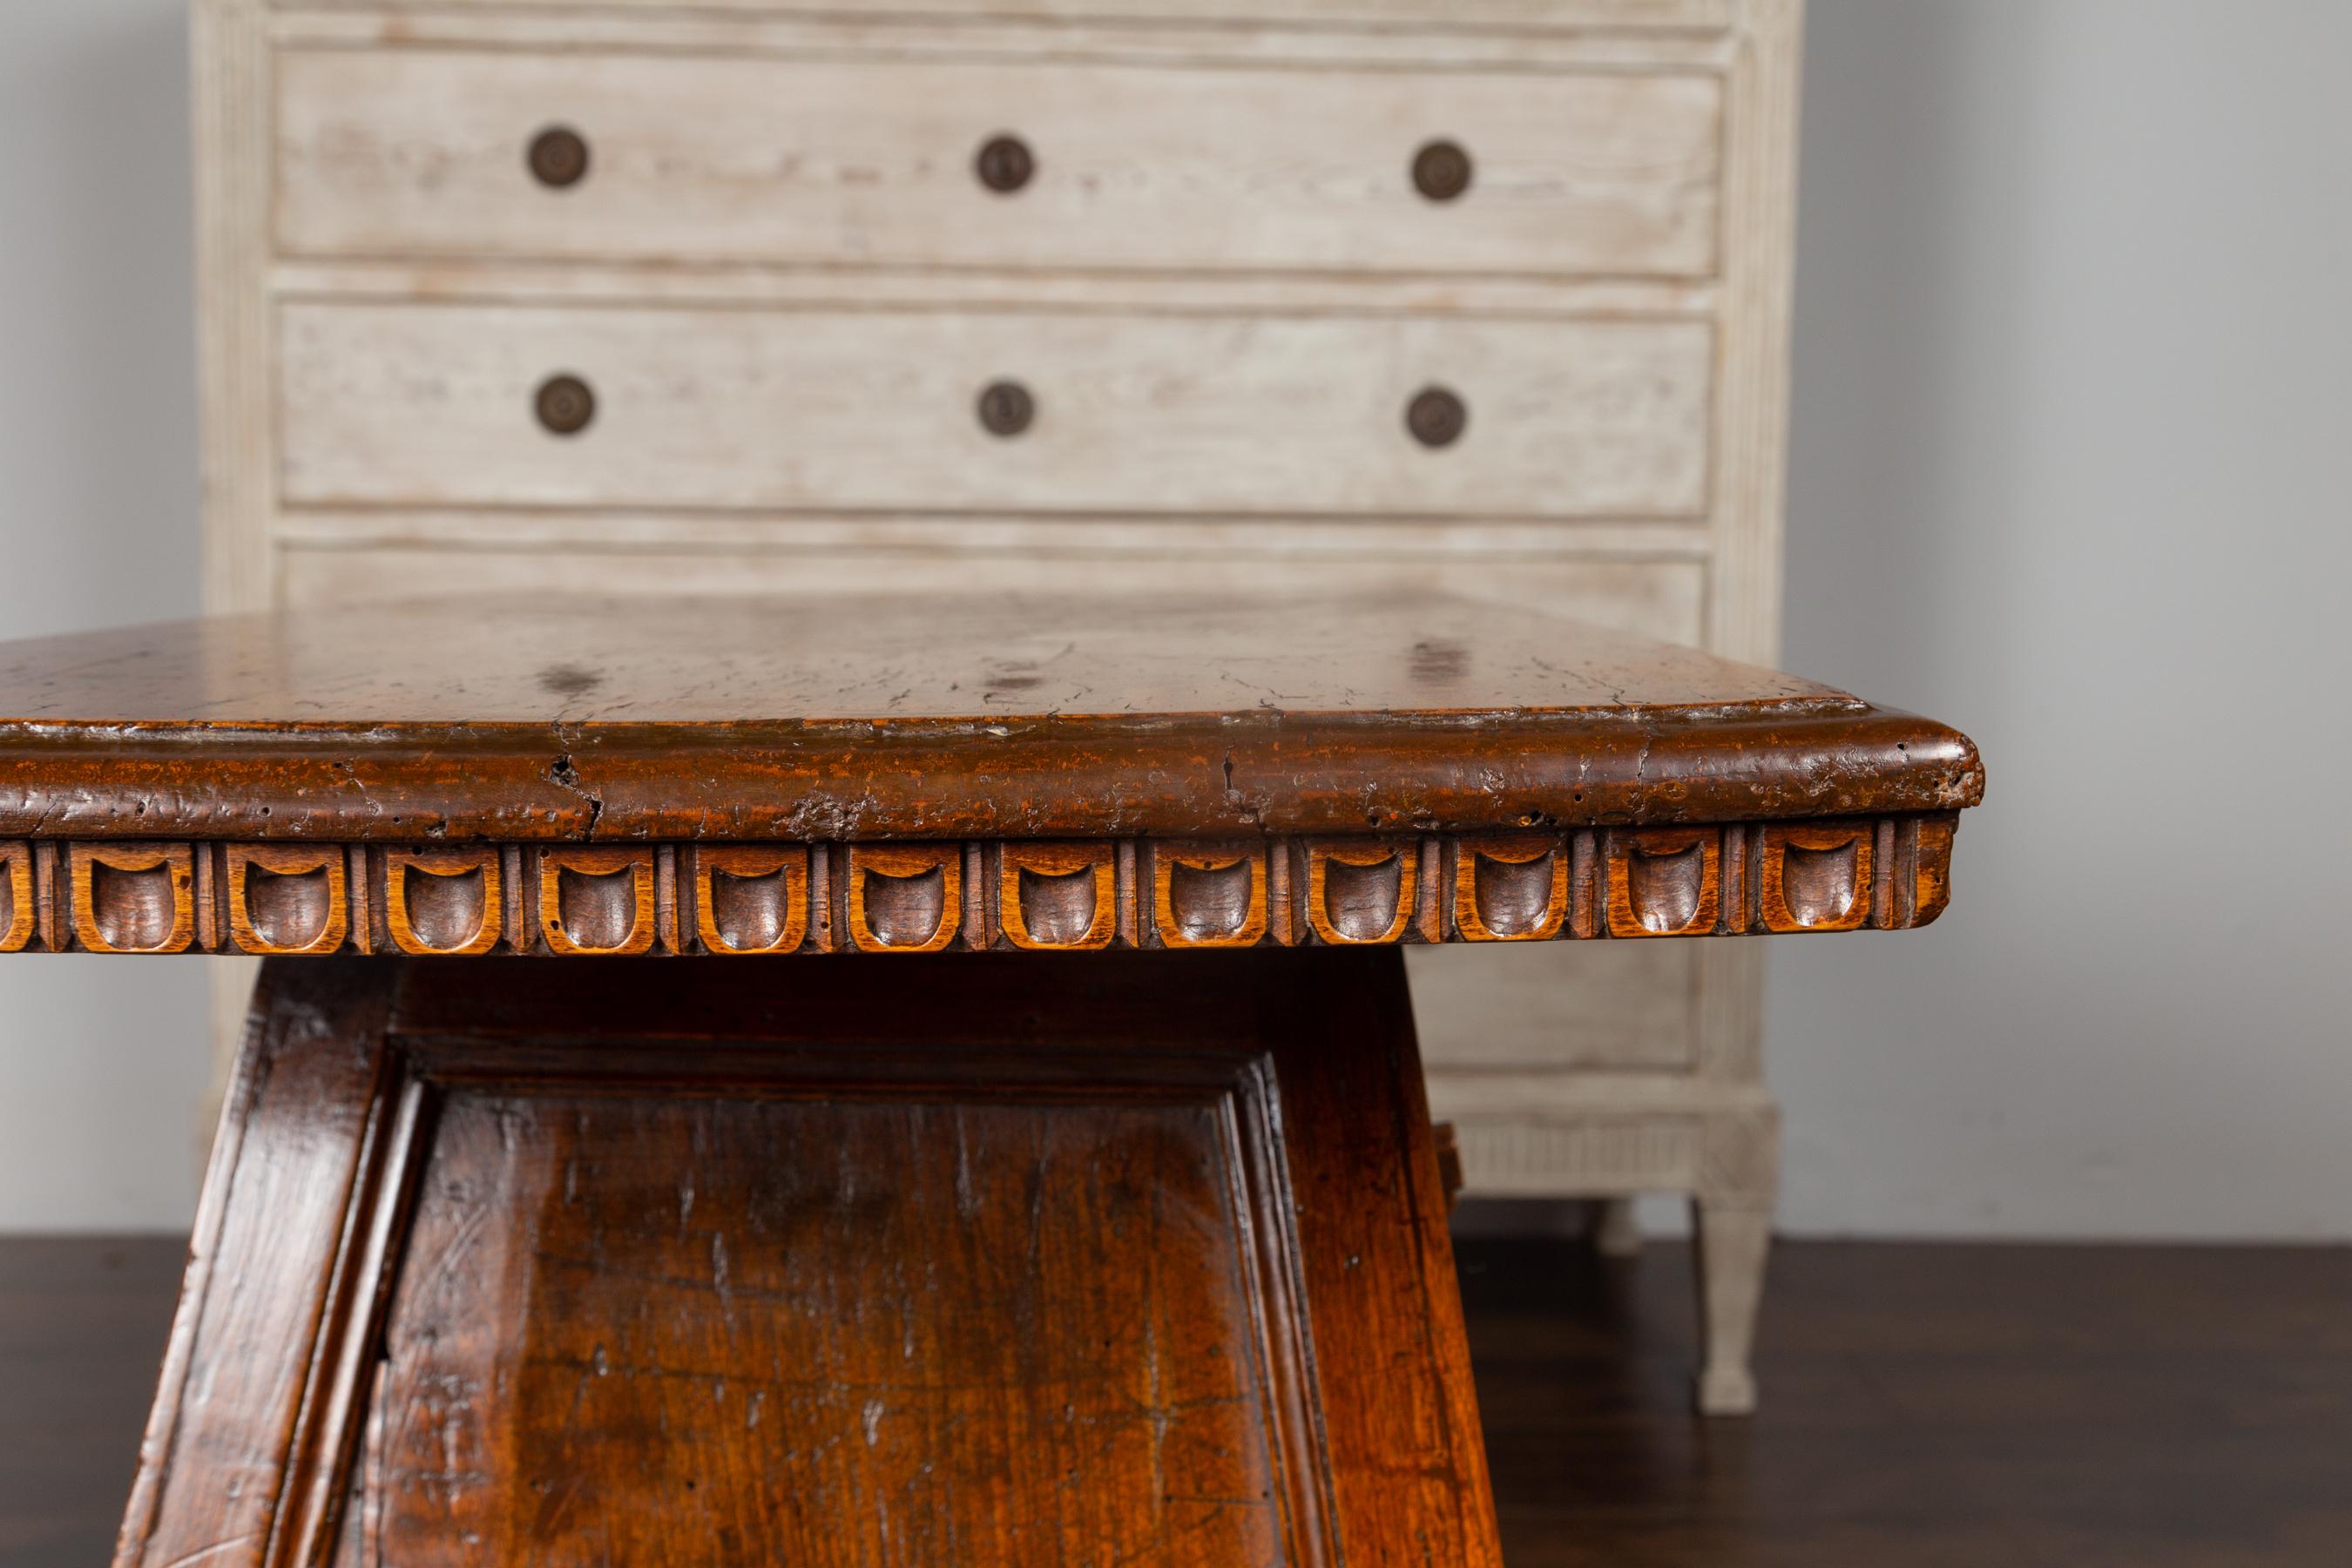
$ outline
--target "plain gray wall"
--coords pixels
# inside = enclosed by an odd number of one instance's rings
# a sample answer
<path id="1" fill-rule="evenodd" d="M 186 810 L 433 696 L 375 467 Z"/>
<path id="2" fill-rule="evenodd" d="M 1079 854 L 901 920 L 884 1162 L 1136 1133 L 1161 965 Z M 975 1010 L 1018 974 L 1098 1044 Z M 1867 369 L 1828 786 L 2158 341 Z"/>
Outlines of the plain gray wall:
<path id="1" fill-rule="evenodd" d="M 2352 827 L 2341 784 L 2352 773 L 2345 459 L 2352 446 L 2352 119 L 2341 107 L 2352 10 L 2328 0 L 1814 0 L 1806 68 L 1787 644 L 1791 667 L 1959 723 L 1984 745 L 1992 789 L 1962 831 L 1954 910 L 1929 933 L 1775 944 L 1767 1059 L 1789 1115 L 1786 1228 L 1804 1232 L 2352 1237 Z M 24 635 L 192 610 L 197 554 L 182 0 L 7 0 L 0 24 L 0 634 Z M 205 1079 L 201 961 L 31 960 L 0 963 L 0 1229 L 180 1226 L 194 1205 L 193 1115 Z"/>
<path id="2" fill-rule="evenodd" d="M 2346 593 L 2352 588 L 2352 118 L 2346 92 L 2352 8 L 2335 0 L 1829 1 L 1812 13 L 1803 135 L 1785 654 L 1792 668 L 1955 722 L 1980 742 L 1990 775 L 1987 804 L 1963 820 L 1950 912 L 1916 936 L 1782 943 L 1773 961 L 1767 1062 L 1788 1110 L 1786 1211 L 1791 1229 L 2074 1236 L 2352 1237 L 2352 718 Z"/>
<path id="3" fill-rule="evenodd" d="M 199 595 L 185 28 L 180 0 L 0 0 L 0 637 L 195 613 Z M 0 960 L 0 1229 L 183 1227 L 193 1215 L 199 1104 L 207 1081 L 204 960 L 119 961 L 82 955 Z"/>

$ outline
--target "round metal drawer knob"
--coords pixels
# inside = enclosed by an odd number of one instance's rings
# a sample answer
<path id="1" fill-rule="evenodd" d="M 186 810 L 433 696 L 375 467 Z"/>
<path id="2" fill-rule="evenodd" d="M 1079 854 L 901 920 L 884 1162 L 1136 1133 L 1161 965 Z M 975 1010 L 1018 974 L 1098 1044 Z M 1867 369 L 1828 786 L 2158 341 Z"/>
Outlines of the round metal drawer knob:
<path id="1" fill-rule="evenodd" d="M 1017 136 L 1001 135 L 984 142 L 975 157 L 976 176 L 989 190 L 1008 195 L 1025 186 L 1034 175 L 1036 162 L 1028 145 Z"/>
<path id="2" fill-rule="evenodd" d="M 561 189 L 573 185 L 586 176 L 591 163 L 588 144 L 579 133 L 565 126 L 545 128 L 532 140 L 528 152 L 528 165 L 534 178 L 550 188 Z"/>
<path id="3" fill-rule="evenodd" d="M 1417 393 L 1407 405 L 1405 423 L 1412 437 L 1424 446 L 1433 448 L 1447 447 L 1458 440 L 1466 430 L 1467 410 L 1460 397 L 1446 388 L 1433 386 Z"/>
<path id="4" fill-rule="evenodd" d="M 1029 428 L 1034 416 L 1034 400 L 1027 389 L 1016 381 L 1002 380 L 991 384 L 982 391 L 977 406 L 978 417 L 984 429 L 1000 437 L 1012 437 Z"/>
<path id="5" fill-rule="evenodd" d="M 1469 155 L 1460 144 L 1449 140 L 1436 140 L 1424 144 L 1417 153 L 1411 166 L 1414 186 L 1425 198 L 1437 202 L 1454 201 L 1466 192 L 1473 180 L 1473 165 Z"/>
<path id="6" fill-rule="evenodd" d="M 578 434 L 593 421 L 597 405 L 593 390 L 579 377 L 565 374 L 551 377 L 541 384 L 534 397 L 535 415 L 545 428 L 555 435 L 567 437 Z"/>

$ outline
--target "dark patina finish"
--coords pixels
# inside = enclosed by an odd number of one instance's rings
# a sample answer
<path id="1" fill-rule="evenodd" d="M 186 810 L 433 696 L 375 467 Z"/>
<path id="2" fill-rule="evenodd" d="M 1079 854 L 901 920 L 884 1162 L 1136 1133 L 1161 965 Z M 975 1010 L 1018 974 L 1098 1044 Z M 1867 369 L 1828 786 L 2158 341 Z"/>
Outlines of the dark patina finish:
<path id="1" fill-rule="evenodd" d="M 465 602 L 232 617 L 0 646 L 0 836 L 554 842 L 1164 836 L 1657 826 L 1958 810 L 1981 799 L 1984 774 L 1973 744 L 1953 729 L 1806 680 L 1506 605 L 1412 595 L 1298 605 L 1033 598 Z"/>

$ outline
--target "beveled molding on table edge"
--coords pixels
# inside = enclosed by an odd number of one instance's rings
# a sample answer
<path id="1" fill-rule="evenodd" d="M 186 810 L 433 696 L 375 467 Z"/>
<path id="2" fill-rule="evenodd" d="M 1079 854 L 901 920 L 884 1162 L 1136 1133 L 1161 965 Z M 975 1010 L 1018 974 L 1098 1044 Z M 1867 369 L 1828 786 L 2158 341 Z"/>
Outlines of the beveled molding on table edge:
<path id="1" fill-rule="evenodd" d="M 1693 936 L 1916 928 L 1945 909 L 1957 812 L 1739 824 L 1456 835 L 929 842 L 445 846 L 158 841 L 0 840 L 0 952 L 633 955 L 1230 947 Z"/>
<path id="2" fill-rule="evenodd" d="M 172 723 L 0 720 L 0 837 L 524 845 L 1239 837 L 1273 835 L 1445 834 L 1889 816 L 1957 811 L 1980 803 L 1986 777 L 1976 746 L 1960 731 L 1916 716 L 1841 699 L 1700 708 L 1643 707 L 1495 712 L 1063 716 L 772 722 Z"/>

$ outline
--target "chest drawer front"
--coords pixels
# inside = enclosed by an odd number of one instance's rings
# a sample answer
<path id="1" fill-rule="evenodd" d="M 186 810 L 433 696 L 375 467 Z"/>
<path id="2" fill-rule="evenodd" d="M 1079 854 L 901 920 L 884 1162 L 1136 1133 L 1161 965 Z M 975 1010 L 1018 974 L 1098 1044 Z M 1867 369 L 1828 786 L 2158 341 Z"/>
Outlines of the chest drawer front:
<path id="1" fill-rule="evenodd" d="M 1746 0 L 927 0 L 919 10 L 935 15 L 981 14 L 992 18 L 1062 21 L 1088 18 L 1157 23 L 1181 16 L 1208 22 L 1303 22 L 1324 26 L 1355 23 L 1499 26 L 1664 28 L 1718 31 L 1733 26 Z M 810 13 L 849 16 L 903 16 L 914 8 L 902 0 L 690 0 L 690 9 L 713 12 Z M 438 0 L 446 10 L 525 11 L 578 7 L 582 0 Z M 601 9 L 655 14 L 679 8 L 682 0 L 601 0 Z M 321 0 L 269 0 L 289 9 L 317 5 Z"/>
<path id="2" fill-rule="evenodd" d="M 1705 276 L 1716 269 L 1721 82 L 1702 73 L 1421 71 L 1054 61 L 678 57 L 371 49 L 289 50 L 278 58 L 278 245 L 298 256 L 446 257 L 1143 269 Z M 983 182 L 982 148 L 1007 137 L 1029 160 L 994 158 Z M 551 128 L 578 137 L 543 149 L 534 171 L 533 142 Z"/>
<path id="3" fill-rule="evenodd" d="M 743 508 L 1570 517 L 1695 515 L 1705 508 L 1712 329 L 1703 322 L 1025 311 L 687 310 L 320 303 L 282 308 L 281 493 L 292 504 Z M 1451 445 L 1426 446 L 1407 425 L 1424 393 L 1454 398 L 1465 424 Z"/>

